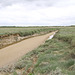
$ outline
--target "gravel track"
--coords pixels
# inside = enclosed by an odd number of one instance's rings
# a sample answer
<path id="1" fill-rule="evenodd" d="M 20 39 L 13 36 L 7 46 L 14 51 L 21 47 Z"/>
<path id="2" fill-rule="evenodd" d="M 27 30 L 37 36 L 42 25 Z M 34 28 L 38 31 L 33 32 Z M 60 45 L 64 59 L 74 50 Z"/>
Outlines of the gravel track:
<path id="1" fill-rule="evenodd" d="M 18 43 L 11 45 L 2 49 L 0 49 L 0 67 L 2 67 L 10 64 L 13 63 L 23 56 L 25 54 L 31 51 L 36 48 L 47 40 L 49 37 L 50 36 L 56 33 L 54 32 L 53 32 L 43 35 L 35 37 L 30 38 L 22 41 Z"/>

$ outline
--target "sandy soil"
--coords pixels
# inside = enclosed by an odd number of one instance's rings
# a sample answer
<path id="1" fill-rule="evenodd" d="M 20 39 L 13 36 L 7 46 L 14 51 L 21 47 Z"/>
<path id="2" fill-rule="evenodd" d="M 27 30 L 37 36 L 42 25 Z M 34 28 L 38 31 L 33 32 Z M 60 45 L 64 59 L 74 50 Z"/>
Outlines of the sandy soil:
<path id="1" fill-rule="evenodd" d="M 27 53 L 36 48 L 41 44 L 45 42 L 44 41 L 48 39 L 49 36 L 54 34 L 56 32 L 54 32 L 44 35 L 31 38 L 27 39 L 15 44 L 9 46 L 2 49 L 0 49 L 0 67 L 2 67 L 12 63 L 15 61 L 16 61 L 22 56 Z"/>

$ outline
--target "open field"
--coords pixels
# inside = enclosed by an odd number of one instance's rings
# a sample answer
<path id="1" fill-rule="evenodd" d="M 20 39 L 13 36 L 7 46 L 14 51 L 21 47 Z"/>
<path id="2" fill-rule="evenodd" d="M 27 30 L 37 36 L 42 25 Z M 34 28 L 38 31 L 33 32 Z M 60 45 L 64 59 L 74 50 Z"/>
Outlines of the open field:
<path id="1" fill-rule="evenodd" d="M 14 68 L 11 68 L 12 69 L 10 70 L 9 70 L 10 68 L 3 69 L 0 70 L 6 71 L 4 72 L 8 75 L 10 74 L 11 75 L 75 75 L 75 27 L 59 27 L 59 31 L 58 32 L 54 37 L 53 39 L 48 40 L 42 45 L 41 45 L 36 49 L 26 54 L 19 60 L 15 63 Z M 12 71 L 12 74 L 11 72 Z"/>
<path id="2" fill-rule="evenodd" d="M 44 27 L 0 27 L 0 35 L 4 35 L 8 34 L 6 35 L 15 34 L 19 34 L 21 36 L 25 36 L 32 35 L 36 33 L 45 32 L 45 33 L 50 32 L 54 30 L 56 30 L 56 28 L 52 28 Z"/>

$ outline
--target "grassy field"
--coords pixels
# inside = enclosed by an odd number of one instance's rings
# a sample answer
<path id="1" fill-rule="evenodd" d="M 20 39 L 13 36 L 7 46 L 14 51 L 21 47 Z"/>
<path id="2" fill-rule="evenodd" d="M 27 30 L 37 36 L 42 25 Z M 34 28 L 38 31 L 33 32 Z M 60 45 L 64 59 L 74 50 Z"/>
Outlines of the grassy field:
<path id="1" fill-rule="evenodd" d="M 15 34 L 19 34 L 21 36 L 25 36 L 32 35 L 36 33 L 46 32 L 44 33 L 46 33 L 56 30 L 56 28 L 52 28 L 44 27 L 0 27 L 0 35 L 6 35 Z"/>
<path id="2" fill-rule="evenodd" d="M 30 52 L 25 55 L 16 63 L 15 62 L 15 67 L 10 70 L 6 70 L 6 72 L 10 72 L 13 71 L 12 75 L 75 75 L 75 27 L 62 27 L 62 28 L 60 27 L 58 32 L 54 37 L 53 39 L 47 40 L 44 44 L 40 46 L 36 49 Z"/>

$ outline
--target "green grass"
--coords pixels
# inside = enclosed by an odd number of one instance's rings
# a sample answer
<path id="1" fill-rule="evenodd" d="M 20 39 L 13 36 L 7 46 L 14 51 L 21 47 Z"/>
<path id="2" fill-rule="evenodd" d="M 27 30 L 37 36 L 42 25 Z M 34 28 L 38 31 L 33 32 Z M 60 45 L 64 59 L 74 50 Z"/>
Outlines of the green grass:
<path id="1" fill-rule="evenodd" d="M 75 47 L 75 27 L 63 27 L 65 28 L 61 28 L 59 33 L 57 34 L 56 34 L 55 38 L 60 39 L 58 40 L 62 40 L 70 44 L 71 44 L 71 46 Z"/>
<path id="2" fill-rule="evenodd" d="M 19 34 L 20 36 L 24 36 L 33 35 L 33 34 L 42 32 L 47 33 L 53 31 L 54 31 L 58 28 L 54 28 L 42 27 L 0 27 L 0 35 L 6 35 L 15 34 Z"/>
<path id="3" fill-rule="evenodd" d="M 17 75 L 17 72 L 15 71 L 14 70 L 13 75 Z"/>

